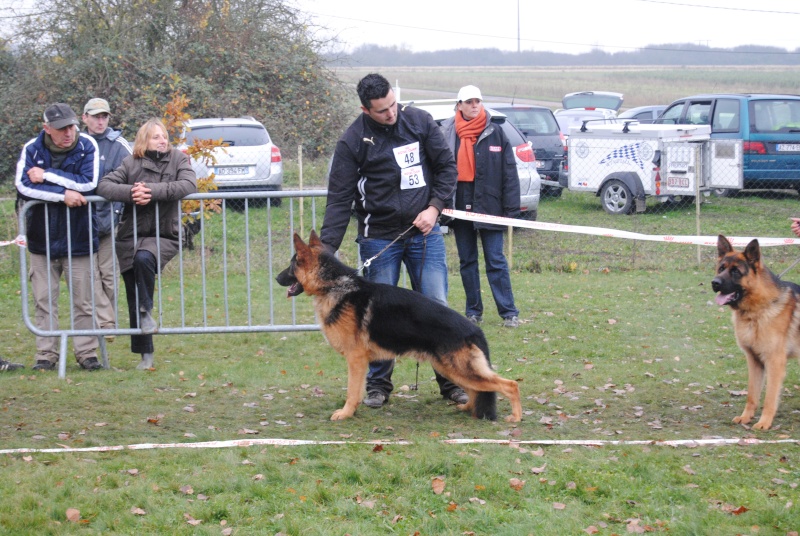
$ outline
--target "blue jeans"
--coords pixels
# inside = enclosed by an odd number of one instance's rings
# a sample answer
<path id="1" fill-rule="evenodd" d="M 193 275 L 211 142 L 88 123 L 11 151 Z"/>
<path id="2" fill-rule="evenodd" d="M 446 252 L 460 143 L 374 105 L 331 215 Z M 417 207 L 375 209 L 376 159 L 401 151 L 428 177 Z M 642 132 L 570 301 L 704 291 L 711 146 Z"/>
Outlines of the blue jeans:
<path id="1" fill-rule="evenodd" d="M 396 286 L 399 280 L 401 263 L 405 265 L 413 289 L 447 306 L 448 282 L 444 240 L 438 223 L 427 236 L 417 234 L 398 240 L 381 253 L 392 241 L 388 239 L 370 239 L 359 235 L 357 239 L 359 246 L 362 263 L 380 253 L 364 270 L 364 277 L 370 281 Z M 394 366 L 394 360 L 370 362 L 367 378 L 367 392 L 379 391 L 388 397 L 393 389 L 391 377 Z M 434 371 L 442 396 L 448 396 L 457 386 Z"/>
<path id="2" fill-rule="evenodd" d="M 472 222 L 464 220 L 454 220 L 451 225 L 455 235 L 455 239 L 460 261 L 460 273 L 466 296 L 466 316 L 483 317 L 483 307 L 480 288 L 480 278 L 478 262 L 479 258 L 477 240 L 479 235 L 482 243 L 487 278 L 500 316 L 504 319 L 520 315 L 515 305 L 507 261 L 503 251 L 504 231 L 484 229 L 476 230 Z"/>

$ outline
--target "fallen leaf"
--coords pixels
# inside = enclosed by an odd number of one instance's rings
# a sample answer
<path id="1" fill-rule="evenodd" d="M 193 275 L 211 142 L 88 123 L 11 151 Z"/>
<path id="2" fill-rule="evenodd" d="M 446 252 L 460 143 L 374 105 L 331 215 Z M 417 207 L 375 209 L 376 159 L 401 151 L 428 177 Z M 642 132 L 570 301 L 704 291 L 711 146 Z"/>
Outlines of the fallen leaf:
<path id="1" fill-rule="evenodd" d="M 438 495 L 443 493 L 445 486 L 445 482 L 442 478 L 438 477 L 434 477 L 432 480 L 432 489 L 434 493 Z"/>
<path id="2" fill-rule="evenodd" d="M 520 491 L 524 486 L 526 481 L 515 478 L 511 478 L 509 481 L 509 484 L 511 488 L 517 491 Z"/>
<path id="3" fill-rule="evenodd" d="M 78 509 L 72 508 L 68 508 L 66 511 L 66 516 L 67 520 L 71 522 L 76 523 L 80 521 L 80 512 Z"/>
<path id="4" fill-rule="evenodd" d="M 468 499 L 470 503 L 476 503 L 480 505 L 485 505 L 486 503 L 486 501 L 476 497 L 472 497 Z"/>
<path id="5" fill-rule="evenodd" d="M 243 428 L 243 429 L 238 430 L 238 434 L 243 435 L 248 435 L 259 434 L 259 431 L 250 429 Z"/>
<path id="6" fill-rule="evenodd" d="M 561 503 L 555 502 L 557 503 L 553 503 L 553 508 L 557 510 L 564 510 L 566 507 L 567 506 L 563 503 Z"/>
<path id="7" fill-rule="evenodd" d="M 696 473 L 689 465 L 685 465 L 682 469 L 687 473 L 691 475 L 695 475 Z"/>
<path id="8" fill-rule="evenodd" d="M 532 467 L 531 469 L 531 473 L 536 474 L 540 474 L 544 472 L 546 468 L 547 464 L 542 465 L 544 466 L 538 467 Z"/>
<path id="9" fill-rule="evenodd" d="M 146 515 L 146 511 L 138 507 L 132 507 L 130 511 L 132 514 L 141 516 Z"/>
<path id="10" fill-rule="evenodd" d="M 591 535 L 599 533 L 599 529 L 596 527 L 592 525 L 583 530 L 585 531 L 584 532 Z"/>
<path id="11" fill-rule="evenodd" d="M 194 491 L 191 485 L 185 485 L 180 488 L 181 492 L 185 494 L 190 495 L 194 494 Z"/>
<path id="12" fill-rule="evenodd" d="M 456 503 L 451 501 L 448 505 L 447 507 L 447 511 L 450 512 L 457 510 L 457 505 Z"/>
<path id="13" fill-rule="evenodd" d="M 196 526 L 202 523 L 202 520 L 198 520 L 193 518 L 190 514 L 186 513 L 185 512 L 184 517 L 189 525 Z"/>

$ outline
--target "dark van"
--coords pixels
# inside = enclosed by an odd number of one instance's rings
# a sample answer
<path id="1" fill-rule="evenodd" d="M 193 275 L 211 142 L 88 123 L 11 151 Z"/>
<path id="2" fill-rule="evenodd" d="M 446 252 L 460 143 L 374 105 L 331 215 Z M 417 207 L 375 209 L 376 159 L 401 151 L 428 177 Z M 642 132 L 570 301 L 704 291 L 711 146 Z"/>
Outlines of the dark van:
<path id="1" fill-rule="evenodd" d="M 711 126 L 711 137 L 721 139 L 741 139 L 743 143 L 744 188 L 800 188 L 800 95 L 760 94 L 705 94 L 680 99 L 670 104 L 655 122 L 674 124 L 702 124 Z"/>

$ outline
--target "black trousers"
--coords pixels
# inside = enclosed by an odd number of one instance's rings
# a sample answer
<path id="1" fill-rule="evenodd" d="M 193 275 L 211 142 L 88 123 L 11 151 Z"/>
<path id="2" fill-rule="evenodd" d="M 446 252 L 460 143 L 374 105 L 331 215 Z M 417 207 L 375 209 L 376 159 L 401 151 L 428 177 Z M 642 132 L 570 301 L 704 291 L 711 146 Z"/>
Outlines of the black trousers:
<path id="1" fill-rule="evenodd" d="M 157 265 L 156 259 L 150 252 L 142 250 L 135 253 L 132 269 L 126 271 L 121 274 L 125 285 L 129 312 L 130 328 L 139 328 L 139 315 L 141 309 L 152 311 L 153 303 Z M 151 333 L 144 335 L 131 335 L 131 352 L 141 354 L 154 352 L 153 337 Z"/>

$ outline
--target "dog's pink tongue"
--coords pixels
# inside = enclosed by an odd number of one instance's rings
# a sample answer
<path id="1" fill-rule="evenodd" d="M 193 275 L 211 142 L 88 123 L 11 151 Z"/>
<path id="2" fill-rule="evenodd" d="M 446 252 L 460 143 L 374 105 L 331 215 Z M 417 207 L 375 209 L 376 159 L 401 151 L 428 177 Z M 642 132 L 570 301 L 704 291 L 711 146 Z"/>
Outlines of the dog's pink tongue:
<path id="1" fill-rule="evenodd" d="M 716 297 L 716 303 L 719 305 L 724 305 L 726 304 L 733 299 L 735 293 L 731 293 L 729 294 L 718 294 Z"/>

